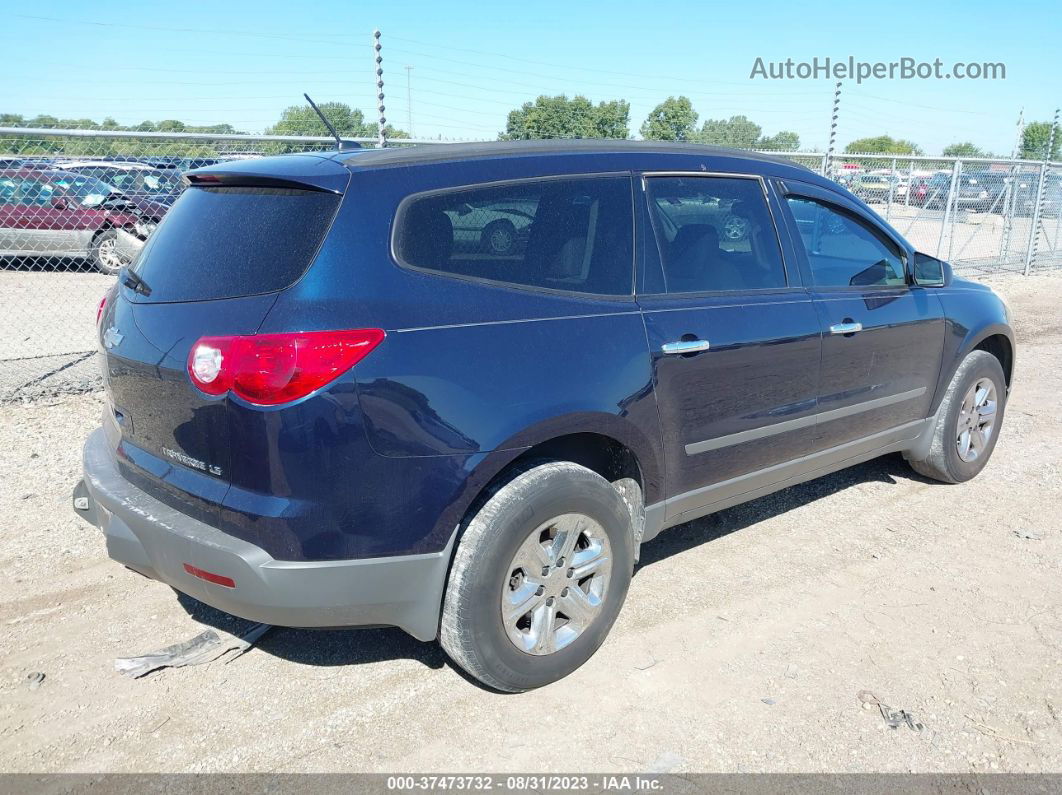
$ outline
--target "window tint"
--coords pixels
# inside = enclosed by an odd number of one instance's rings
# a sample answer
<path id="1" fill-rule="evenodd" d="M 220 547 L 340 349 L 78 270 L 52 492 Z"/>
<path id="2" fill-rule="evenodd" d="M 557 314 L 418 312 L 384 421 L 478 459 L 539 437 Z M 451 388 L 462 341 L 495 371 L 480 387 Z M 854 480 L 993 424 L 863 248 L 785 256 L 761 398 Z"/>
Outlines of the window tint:
<path id="1" fill-rule="evenodd" d="M 648 196 L 667 292 L 676 293 L 773 288 L 786 286 L 786 278 L 777 239 L 760 182 L 756 179 L 703 177 L 655 177 L 648 180 Z"/>
<path id="2" fill-rule="evenodd" d="M 55 178 L 53 189 L 61 188 L 65 192 L 65 196 L 87 207 L 96 207 L 103 203 L 112 192 L 111 186 L 106 183 L 92 177 L 77 175 L 64 176 Z"/>
<path id="3" fill-rule="evenodd" d="M 395 227 L 395 252 L 400 263 L 445 274 L 485 279 L 518 285 L 606 295 L 628 295 L 632 292 L 633 234 L 630 181 L 625 176 L 542 180 L 451 191 L 413 198 L 401 208 Z"/>
<path id="4" fill-rule="evenodd" d="M 903 263 L 899 252 L 891 243 L 887 243 L 867 226 L 844 213 L 814 200 L 789 196 L 787 200 L 803 242 L 815 286 L 903 286 L 905 282 Z"/>
<path id="5" fill-rule="evenodd" d="M 341 198 L 328 192 L 288 189 L 230 187 L 186 189 L 151 236 L 134 267 L 152 289 L 149 297 L 137 296 L 137 301 L 162 302 L 192 301 L 243 296 L 275 291 L 288 287 L 305 272 L 329 228 Z"/>
<path id="6" fill-rule="evenodd" d="M 17 176 L 0 180 L 0 199 L 5 204 L 29 206 L 47 206 L 55 194 L 55 187 L 47 183 L 31 178 Z"/>

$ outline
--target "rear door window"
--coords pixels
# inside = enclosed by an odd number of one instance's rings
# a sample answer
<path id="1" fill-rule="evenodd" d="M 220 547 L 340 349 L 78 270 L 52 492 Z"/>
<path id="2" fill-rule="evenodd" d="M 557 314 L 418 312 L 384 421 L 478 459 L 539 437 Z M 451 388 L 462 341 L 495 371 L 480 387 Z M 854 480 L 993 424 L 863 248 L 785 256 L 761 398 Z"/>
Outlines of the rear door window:
<path id="1" fill-rule="evenodd" d="M 308 268 L 330 227 L 341 197 L 322 191 L 261 187 L 191 187 L 183 192 L 148 241 L 134 268 L 152 290 L 149 296 L 136 295 L 135 300 L 150 302 L 179 302 L 229 298 L 277 291 L 292 285 Z"/>
<path id="2" fill-rule="evenodd" d="M 631 295 L 633 283 L 633 228 L 631 183 L 628 177 L 578 177 L 517 182 L 443 191 L 409 197 L 399 209 L 395 223 L 393 252 L 401 265 L 446 275 L 530 287 L 603 295 Z"/>

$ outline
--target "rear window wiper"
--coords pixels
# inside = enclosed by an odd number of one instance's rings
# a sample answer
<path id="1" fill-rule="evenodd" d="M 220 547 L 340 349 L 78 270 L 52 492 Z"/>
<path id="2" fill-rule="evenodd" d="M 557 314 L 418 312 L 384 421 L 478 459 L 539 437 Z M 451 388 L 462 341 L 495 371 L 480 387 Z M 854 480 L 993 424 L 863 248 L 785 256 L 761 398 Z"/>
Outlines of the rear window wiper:
<path id="1" fill-rule="evenodd" d="M 126 267 L 122 267 L 119 272 L 119 282 L 125 286 L 144 296 L 149 296 L 151 293 L 151 288 L 144 279 L 135 272 Z"/>

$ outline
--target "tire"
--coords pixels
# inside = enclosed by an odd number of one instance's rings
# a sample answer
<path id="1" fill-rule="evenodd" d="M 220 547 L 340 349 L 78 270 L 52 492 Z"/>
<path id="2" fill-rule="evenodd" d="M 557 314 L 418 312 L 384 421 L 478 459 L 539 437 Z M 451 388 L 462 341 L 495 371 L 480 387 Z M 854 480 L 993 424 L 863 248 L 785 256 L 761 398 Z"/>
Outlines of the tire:
<path id="1" fill-rule="evenodd" d="M 117 231 L 112 228 L 101 231 L 93 238 L 90 249 L 90 258 L 95 269 L 102 273 L 109 275 L 116 275 L 121 267 L 130 264 L 119 256 L 114 248 L 117 241 Z"/>
<path id="2" fill-rule="evenodd" d="M 1006 400 L 1006 386 L 1004 374 L 998 358 L 984 351 L 976 350 L 967 355 L 955 373 L 938 411 L 938 420 L 931 443 L 928 457 L 924 460 L 908 460 L 913 469 L 924 476 L 946 483 L 960 483 L 972 479 L 984 468 L 994 449 L 1002 423 Z M 969 452 L 964 456 L 961 450 L 963 444 L 962 425 L 969 416 L 974 423 L 984 412 L 971 412 L 966 404 L 975 385 L 991 384 L 994 391 L 994 407 L 992 425 L 987 435 L 977 430 L 967 430 L 967 436 L 983 441 L 983 445 L 972 460 Z"/>
<path id="3" fill-rule="evenodd" d="M 482 247 L 483 251 L 498 256 L 504 256 L 514 253 L 517 247 L 517 231 L 514 224 L 506 219 L 498 219 L 488 224 L 481 233 Z"/>
<path id="4" fill-rule="evenodd" d="M 455 663 L 475 679 L 501 692 L 521 692 L 549 684 L 570 674 L 590 658 L 605 639 L 624 602 L 632 574 L 634 556 L 630 512 L 616 488 L 593 471 L 569 462 L 541 462 L 517 469 L 491 493 L 467 525 L 454 556 L 444 598 L 439 637 L 441 645 Z M 570 587 L 579 587 L 579 605 L 589 604 L 581 589 L 594 590 L 604 576 L 593 615 L 581 626 L 564 614 L 565 605 L 576 607 Z M 585 548 L 576 547 L 567 561 L 554 557 L 554 547 L 564 552 L 560 530 L 551 542 L 548 535 L 564 521 Z M 579 559 L 597 561 L 608 558 L 608 572 L 602 567 L 584 580 L 571 577 Z M 524 605 L 533 604 L 535 610 L 507 623 L 503 618 L 503 605 L 521 604 L 510 612 L 515 616 Z M 548 556 L 520 569 L 513 568 L 529 548 Z M 554 623 L 537 620 L 553 611 Z M 533 569 L 548 560 L 549 564 L 536 574 Z M 531 648 L 536 636 L 545 646 Z M 546 626 L 548 631 L 535 633 L 536 627 Z M 582 516 L 577 522 L 565 517 Z"/>

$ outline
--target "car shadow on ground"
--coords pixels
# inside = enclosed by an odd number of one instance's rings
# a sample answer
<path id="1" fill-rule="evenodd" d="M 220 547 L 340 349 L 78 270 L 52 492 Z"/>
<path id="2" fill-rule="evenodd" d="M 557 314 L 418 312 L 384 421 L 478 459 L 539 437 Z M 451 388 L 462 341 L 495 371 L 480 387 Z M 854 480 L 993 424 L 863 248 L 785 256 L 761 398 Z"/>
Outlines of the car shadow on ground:
<path id="1" fill-rule="evenodd" d="M 397 628 L 385 627 L 342 629 L 301 629 L 274 627 L 255 644 L 255 648 L 294 663 L 315 666 L 347 666 L 401 659 L 413 659 L 430 668 L 438 669 L 446 665 L 446 657 L 437 643 L 420 642 Z M 239 636 L 255 623 L 225 613 L 180 592 L 175 592 L 181 605 L 195 621 Z"/>
<path id="2" fill-rule="evenodd" d="M 872 482 L 897 483 L 897 479 L 930 482 L 913 472 L 898 453 L 879 458 L 670 529 L 643 547 L 636 571 L 729 534 L 862 483 Z M 315 666 L 348 666 L 402 659 L 416 660 L 429 668 L 438 669 L 448 664 L 467 681 L 483 686 L 450 663 L 438 643 L 420 642 L 395 627 L 324 630 L 275 627 L 256 644 L 257 649 L 297 664 Z M 253 623 L 217 610 L 178 592 L 178 601 L 196 622 L 239 635 L 246 631 Z"/>
<path id="3" fill-rule="evenodd" d="M 935 482 L 914 472 L 899 452 L 878 458 L 753 500 L 671 528 L 643 546 L 635 574 L 641 569 L 686 551 L 862 483 L 877 482 L 896 484 L 898 478 L 929 484 Z"/>

